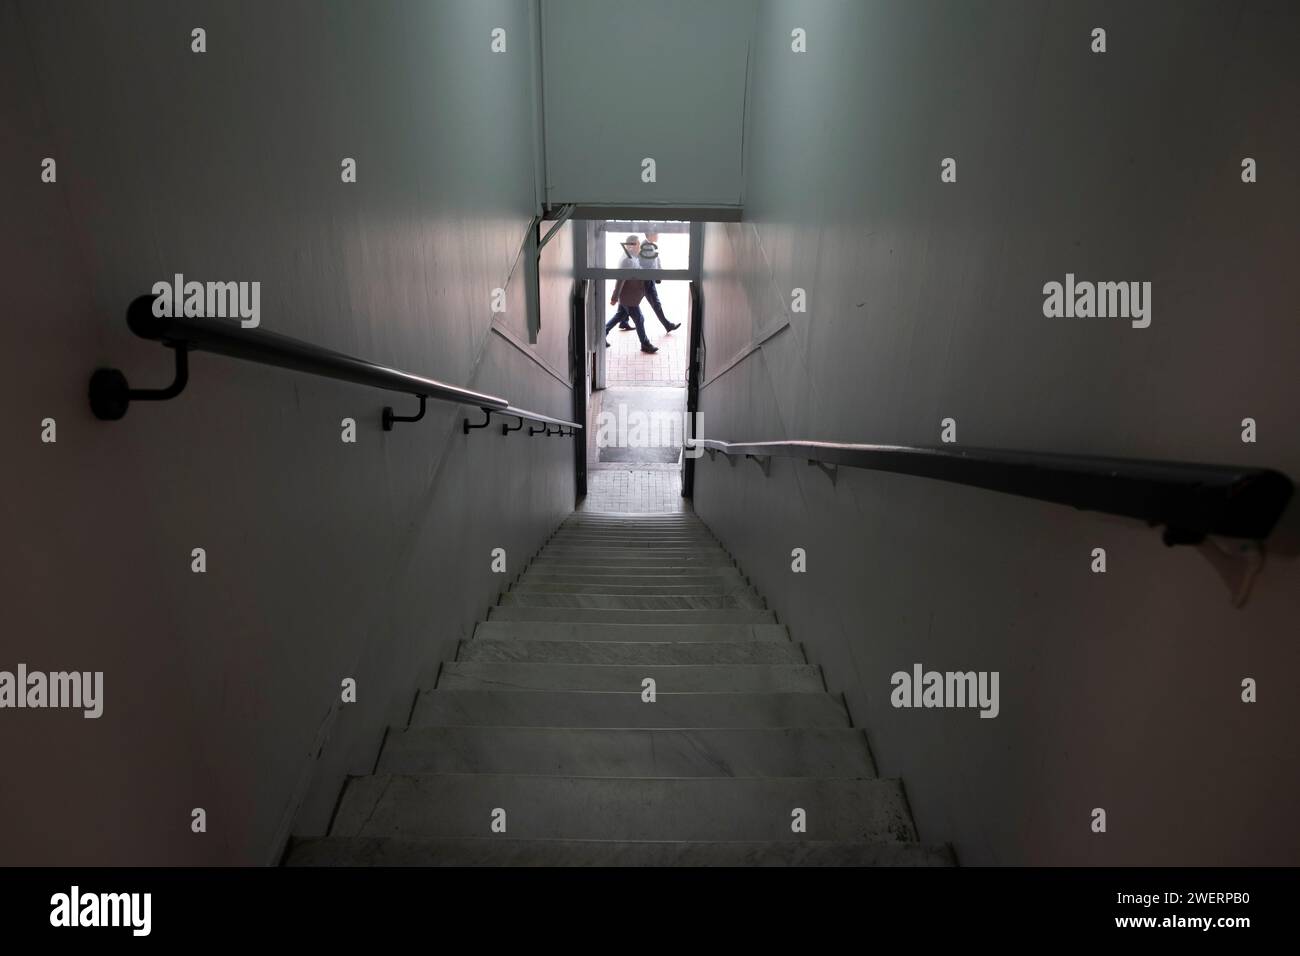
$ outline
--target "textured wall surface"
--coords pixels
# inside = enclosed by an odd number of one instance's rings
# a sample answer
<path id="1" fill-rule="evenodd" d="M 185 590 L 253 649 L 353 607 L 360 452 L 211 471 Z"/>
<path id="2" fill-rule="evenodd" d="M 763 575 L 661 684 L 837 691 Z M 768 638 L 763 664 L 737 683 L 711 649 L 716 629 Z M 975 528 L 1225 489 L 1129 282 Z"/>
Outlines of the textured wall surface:
<path id="1" fill-rule="evenodd" d="M 127 301 L 169 276 L 262 282 L 262 328 L 506 398 L 547 414 L 568 416 L 570 389 L 491 329 L 490 290 L 508 288 L 507 328 L 525 329 L 518 253 L 536 204 L 532 136 L 536 39 L 527 3 L 0 3 L 0 111 L 13 122 L 0 161 L 0 254 L 7 286 L 0 350 L 4 354 L 5 546 L 0 668 L 104 670 L 105 714 L 96 721 L 68 711 L 6 711 L 0 729 L 6 781 L 0 789 L 0 863 L 257 863 L 272 860 L 287 833 L 322 829 L 345 773 L 369 772 L 386 724 L 405 722 L 415 691 L 470 630 L 504 582 L 489 572 L 489 550 L 504 546 L 515 569 L 573 505 L 572 451 L 567 440 L 459 434 L 460 408 L 432 404 L 424 422 L 383 433 L 378 417 L 388 401 L 412 413 L 414 399 L 199 353 L 185 394 L 173 402 L 135 405 L 121 422 L 96 422 L 86 405 L 87 378 L 96 366 L 120 366 L 137 387 L 168 382 L 170 354 L 129 334 L 122 319 Z M 536 350 L 567 378 L 567 244 L 549 246 L 542 299 L 550 310 Z M 489 30 L 501 25 L 513 39 L 506 56 L 489 53 Z M 342 678 L 357 679 L 358 703 L 339 707 Z M 207 549 L 207 574 L 190 573 L 192 548 Z M 193 807 L 207 810 L 208 833 L 189 832 Z M 207 53 L 190 52 L 191 28 L 207 29 Z M 40 182 L 42 158 L 57 158 L 57 183 Z M 57 419 L 57 444 L 40 443 L 43 418 Z M 342 158 L 358 160 L 358 182 L 341 183 Z M 342 418 L 356 418 L 357 443 L 340 441 Z"/>
<path id="2" fill-rule="evenodd" d="M 1293 4 L 791 3 L 760 4 L 749 90 L 744 224 L 708 228 L 705 282 L 709 377 L 773 322 L 791 324 L 703 390 L 704 434 L 733 442 L 790 438 L 939 445 L 941 418 L 954 417 L 960 445 L 1273 466 L 1300 477 L 1294 280 L 1300 195 L 1294 175 L 1297 17 Z M 841 470 L 837 486 L 801 461 L 775 461 L 769 479 L 751 462 L 700 461 L 695 504 L 867 727 L 882 773 L 903 776 L 923 839 L 952 841 L 964 863 L 1300 863 L 1300 769 L 1290 755 L 1300 710 L 1290 686 L 1300 660 L 1294 625 L 1300 610 L 1294 506 L 1245 609 L 1235 611 L 1211 566 L 1192 548 L 1167 549 L 1141 524 L 918 478 Z M 891 674 L 920 662 L 928 669 L 1001 671 L 1001 716 L 890 707 Z M 1044 318 L 1042 285 L 1070 272 L 1084 279 L 1152 281 L 1153 324 L 1141 330 L 1122 320 Z M 1259 680 L 1259 703 L 1240 702 L 1242 678 Z M 1108 27 L 1108 53 L 1090 52 L 1090 31 Z M 791 29 L 807 29 L 807 54 L 790 53 Z M 1240 420 L 1257 419 L 1259 442 L 1242 444 Z M 1089 832 L 1094 807 L 1108 810 L 1108 833 Z M 792 548 L 807 548 L 808 573 L 791 573 Z M 1094 547 L 1108 550 L 1108 573 L 1090 573 Z M 1241 182 L 1240 161 L 1257 159 L 1259 182 Z M 940 162 L 957 159 L 957 182 L 940 183 Z M 791 312 L 792 289 L 806 290 L 807 312 Z"/>

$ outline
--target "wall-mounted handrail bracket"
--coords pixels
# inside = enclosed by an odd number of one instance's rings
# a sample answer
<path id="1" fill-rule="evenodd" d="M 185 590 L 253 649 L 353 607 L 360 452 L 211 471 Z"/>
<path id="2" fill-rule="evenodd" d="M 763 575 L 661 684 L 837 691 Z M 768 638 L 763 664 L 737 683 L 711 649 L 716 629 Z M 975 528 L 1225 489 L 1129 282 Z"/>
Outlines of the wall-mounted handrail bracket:
<path id="1" fill-rule="evenodd" d="M 102 420 L 120 420 L 125 414 L 131 401 L 164 401 L 180 396 L 188 381 L 188 350 L 184 345 L 165 343 L 174 353 L 174 379 L 170 385 L 161 389 L 131 389 L 125 375 L 118 368 L 98 368 L 92 375 L 89 387 L 89 397 L 93 415 Z"/>
<path id="2" fill-rule="evenodd" d="M 549 433 L 549 426 L 544 423 L 540 429 L 530 425 L 528 429 L 528 434 L 531 436 L 540 434 L 544 435 Z"/>
<path id="3" fill-rule="evenodd" d="M 744 458 L 757 462 L 765 476 L 770 476 L 771 456 L 763 455 L 746 454 Z"/>
<path id="4" fill-rule="evenodd" d="M 484 414 L 484 420 L 480 423 L 472 425 L 468 417 L 463 420 L 463 430 L 464 434 L 468 435 L 472 429 L 479 429 L 488 427 L 491 421 L 493 410 L 489 409 L 480 409 Z"/>
<path id="5" fill-rule="evenodd" d="M 419 421 L 425 416 L 427 396 L 419 395 L 419 412 L 413 416 L 397 416 L 391 406 L 384 406 L 382 413 L 382 426 L 384 431 L 391 431 L 395 422 L 414 422 Z"/>
<path id="6" fill-rule="evenodd" d="M 1265 549 L 1263 544 L 1257 541 L 1241 540 L 1223 544 L 1206 535 L 1197 545 L 1197 549 L 1213 567 L 1229 591 L 1232 607 L 1241 608 L 1246 604 L 1253 585 L 1265 562 Z"/>
<path id="7" fill-rule="evenodd" d="M 524 419 L 520 417 L 515 417 L 518 424 L 513 427 L 504 422 L 502 424 L 502 434 L 507 436 L 510 432 L 522 430 L 524 423 Z"/>
<path id="8" fill-rule="evenodd" d="M 838 464 L 832 463 L 826 463 L 813 459 L 808 459 L 807 464 L 819 468 L 828 476 L 833 487 L 837 486 Z"/>

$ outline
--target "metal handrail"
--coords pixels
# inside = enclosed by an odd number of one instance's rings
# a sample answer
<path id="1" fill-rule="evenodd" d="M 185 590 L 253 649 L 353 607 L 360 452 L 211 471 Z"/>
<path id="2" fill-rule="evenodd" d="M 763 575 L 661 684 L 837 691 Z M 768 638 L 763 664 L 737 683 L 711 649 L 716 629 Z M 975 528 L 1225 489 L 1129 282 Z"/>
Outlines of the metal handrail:
<path id="1" fill-rule="evenodd" d="M 802 441 L 733 443 L 698 438 L 685 444 L 712 453 L 755 458 L 767 469 L 770 458 L 794 458 L 834 469 L 840 465 L 935 479 L 1142 520 L 1165 527 L 1165 544 L 1200 543 L 1208 534 L 1262 540 L 1273 530 L 1294 490 L 1291 480 L 1281 472 L 1264 468 L 969 448 L 917 447 Z"/>
<path id="2" fill-rule="evenodd" d="M 473 406 L 488 412 L 507 412 L 516 417 L 580 429 L 580 425 L 512 407 L 507 399 L 449 384 L 368 361 L 265 330 L 247 329 L 219 319 L 191 317 L 159 317 L 153 314 L 154 294 L 137 297 L 127 309 L 127 326 L 139 337 L 159 342 L 175 351 L 176 380 L 165 389 L 131 389 L 124 374 L 119 369 L 98 369 L 91 377 L 90 398 L 93 413 L 102 420 L 122 419 L 132 401 L 160 401 L 178 396 L 188 382 L 188 351 L 208 352 L 419 397 L 420 414 L 401 418 L 385 408 L 384 421 L 386 430 L 395 421 L 417 421 L 423 416 L 425 399 Z"/>
<path id="3" fill-rule="evenodd" d="M 513 406 L 509 406 L 496 412 L 500 415 L 509 416 L 536 422 L 578 429 L 583 428 L 581 424 L 540 414 L 517 408 Z"/>

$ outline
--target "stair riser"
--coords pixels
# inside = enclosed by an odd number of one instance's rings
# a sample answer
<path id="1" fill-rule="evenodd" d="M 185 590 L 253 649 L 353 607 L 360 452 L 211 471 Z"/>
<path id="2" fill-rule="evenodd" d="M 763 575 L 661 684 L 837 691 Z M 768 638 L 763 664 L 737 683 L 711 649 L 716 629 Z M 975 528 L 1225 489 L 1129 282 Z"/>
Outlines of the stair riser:
<path id="1" fill-rule="evenodd" d="M 806 664 L 802 645 L 775 641 L 676 643 L 639 643 L 556 641 L 511 639 L 503 640 L 477 638 L 460 644 L 456 661 L 476 662 L 567 663 L 671 665 L 706 664 L 729 665 L 770 664 Z"/>
<path id="2" fill-rule="evenodd" d="M 700 610 L 763 609 L 757 598 L 744 592 L 728 595 L 690 595 L 551 593 L 512 590 L 501 595 L 499 606 L 639 610 Z"/>
<path id="3" fill-rule="evenodd" d="M 848 727 L 847 713 L 838 700 L 825 693 L 761 694 L 743 693 L 721 694 L 701 693 L 659 694 L 656 703 L 643 703 L 640 694 L 551 692 L 469 691 L 434 690 L 419 694 L 410 726 L 500 726 L 616 728 L 705 728 Z"/>
<path id="4" fill-rule="evenodd" d="M 663 549 L 643 549 L 639 550 L 619 549 L 562 549 L 546 548 L 537 554 L 534 560 L 566 561 L 575 564 L 601 566 L 613 561 L 633 561 L 651 566 L 658 564 L 666 564 L 680 566 L 691 566 L 722 563 L 731 566 L 734 560 L 722 550 L 686 549 L 681 550 Z"/>
<path id="5" fill-rule="evenodd" d="M 613 595 L 633 596 L 638 595 L 687 596 L 717 596 L 729 594 L 745 594 L 757 601 L 757 595 L 748 585 L 739 580 L 733 581 L 729 587 L 723 584 L 707 585 L 695 585 L 671 584 L 651 585 L 630 583 L 638 579 L 631 579 L 626 583 L 596 584 L 589 582 L 557 582 L 522 578 L 510 588 L 510 593 Z"/>
<path id="6" fill-rule="evenodd" d="M 720 842 L 532 841 L 499 836 L 437 841 L 413 841 L 374 839 L 320 838 L 295 844 L 287 865 L 305 866 L 471 866 L 665 867 L 814 866 L 818 867 L 913 866 L 955 866 L 950 847 L 910 843 L 838 843 L 823 841 L 771 843 L 741 842 Z"/>
<path id="7" fill-rule="evenodd" d="M 543 561 L 536 559 L 526 565 L 522 576 L 531 579 L 557 579 L 581 582 L 605 583 L 602 579 L 609 578 L 637 583 L 635 579 L 644 579 L 646 584 L 662 583 L 671 578 L 679 579 L 677 583 L 692 584 L 720 580 L 745 580 L 736 565 L 670 565 L 612 564 L 598 565 Z"/>
<path id="8" fill-rule="evenodd" d="M 561 527 L 596 524 L 624 524 L 635 527 L 645 527 L 655 525 L 678 525 L 690 527 L 705 527 L 704 522 L 695 514 L 686 512 L 672 513 L 644 513 L 622 514 L 603 512 L 605 513 L 579 513 L 566 518 Z"/>
<path id="9" fill-rule="evenodd" d="M 716 544 L 685 545 L 674 543 L 666 543 L 655 545 L 622 541 L 603 543 L 550 542 L 544 545 L 541 554 L 589 554 L 605 556 L 625 554 L 655 556 L 688 555 L 725 555 L 727 551 Z"/>
<path id="10" fill-rule="evenodd" d="M 757 641 L 789 643 L 788 630 L 782 625 L 649 625 L 558 622 L 517 622 L 497 620 L 477 623 L 474 634 L 475 638 L 487 638 L 613 642 L 667 641 L 672 642 L 736 642 Z"/>
<path id="11" fill-rule="evenodd" d="M 585 691 L 641 693 L 645 679 L 654 679 L 657 693 L 692 693 L 817 692 L 825 690 L 819 669 L 810 665 L 756 665 L 734 666 L 700 665 L 617 665 L 451 662 L 442 665 L 436 687 L 446 690 L 527 691 Z"/>
<path id="12" fill-rule="evenodd" d="M 675 547 L 720 547 L 719 542 L 710 536 L 656 536 L 615 534 L 607 535 L 579 535 L 557 534 L 545 542 L 549 546 L 564 546 Z"/>
<path id="13" fill-rule="evenodd" d="M 862 731 L 785 729 L 763 730 L 562 730 L 546 728 L 469 728 L 396 729 L 387 736 L 377 773 L 503 773 L 627 777 L 771 777 L 870 778 L 876 775 Z"/>
<path id="14" fill-rule="evenodd" d="M 731 587 L 746 580 L 735 565 L 708 567 L 662 567 L 620 568 L 601 565 L 577 565 L 571 570 L 532 566 L 536 563 L 531 561 L 518 580 L 562 583 L 625 584 L 644 586 L 664 585 L 679 586 L 697 586 L 720 585 Z"/>
<path id="15" fill-rule="evenodd" d="M 734 561 L 726 556 L 622 556 L 605 556 L 594 559 L 588 555 L 551 555 L 543 553 L 529 562 L 527 566 L 528 570 L 541 570 L 547 568 L 560 568 L 569 573 L 625 568 L 630 569 L 619 573 L 632 574 L 639 570 L 648 573 L 663 574 L 672 572 L 658 569 L 673 569 L 683 571 L 702 571 L 706 573 L 717 573 L 714 569 L 735 567 Z"/>
<path id="16" fill-rule="evenodd" d="M 349 781 L 330 835 L 418 838 L 489 837 L 496 808 L 506 810 L 507 835 L 517 838 L 619 840 L 740 840 L 797 842 L 804 839 L 866 841 L 915 841 L 915 835 L 898 782 L 890 780 L 639 779 L 527 776 L 456 775 L 378 775 Z M 807 833 L 796 833 L 790 828 L 795 807 L 806 812 Z"/>
<path id="17" fill-rule="evenodd" d="M 508 621 L 651 624 L 690 625 L 711 624 L 746 624 L 777 623 L 771 611 L 749 609 L 707 610 L 636 610 L 494 606 L 487 612 L 490 621 Z"/>

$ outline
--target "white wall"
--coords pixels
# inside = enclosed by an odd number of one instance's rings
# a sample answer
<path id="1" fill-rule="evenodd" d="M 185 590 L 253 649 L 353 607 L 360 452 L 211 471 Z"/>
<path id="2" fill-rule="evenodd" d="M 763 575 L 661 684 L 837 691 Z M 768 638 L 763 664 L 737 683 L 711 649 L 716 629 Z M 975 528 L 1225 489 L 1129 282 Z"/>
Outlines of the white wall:
<path id="1" fill-rule="evenodd" d="M 94 368 L 120 366 L 137 387 L 169 381 L 169 352 L 130 336 L 122 317 L 129 300 L 176 271 L 192 278 L 262 281 L 262 328 L 491 393 L 550 415 L 568 415 L 570 389 L 491 328 L 490 290 L 508 287 L 507 328 L 525 329 L 518 254 L 536 203 L 531 135 L 534 57 L 529 4 L 478 0 L 451 3 L 143 2 L 100 4 L 0 1 L 0 109 L 11 134 L 0 157 L 4 194 L 0 246 L 7 310 L 0 330 L 6 455 L 0 509 L 6 542 L 0 668 L 104 670 L 106 713 L 96 722 L 68 712 L 5 710 L 0 720 L 6 779 L 0 790 L 0 863 L 255 863 L 271 861 L 289 830 L 320 832 L 345 774 L 369 772 L 386 724 L 404 724 L 415 692 L 469 632 L 504 582 L 489 572 L 489 550 L 504 546 L 515 569 L 573 505 L 572 452 L 567 440 L 460 434 L 461 409 L 432 404 L 425 421 L 382 433 L 379 410 L 394 398 L 409 413 L 415 400 L 211 355 L 193 355 L 189 388 L 175 402 L 135 405 L 119 423 L 93 420 L 85 395 Z M 566 311 L 546 316 L 536 353 L 567 374 L 567 246 L 548 246 L 542 302 L 566 301 Z M 489 53 L 489 30 L 502 25 L 513 38 L 507 56 Z M 341 678 L 358 679 L 359 703 L 338 708 Z M 192 807 L 208 810 L 208 834 L 190 834 Z M 207 548 L 208 574 L 190 573 L 191 548 Z M 340 183 L 341 158 L 358 159 L 359 182 Z M 190 53 L 190 29 L 207 28 L 208 53 Z M 40 183 L 40 161 L 57 158 L 58 183 Z M 58 443 L 40 443 L 40 421 L 57 418 Z M 342 418 L 357 419 L 358 443 L 340 442 Z"/>
<path id="2" fill-rule="evenodd" d="M 955 417 L 962 445 L 1273 466 L 1300 477 L 1300 436 L 1294 282 L 1300 190 L 1292 170 L 1300 145 L 1292 107 L 1300 98 L 1293 50 L 1298 24 L 1293 4 L 763 3 L 758 16 L 750 94 L 744 223 L 707 229 L 705 283 L 709 376 L 774 319 L 791 325 L 702 392 L 705 435 L 735 441 L 789 438 L 937 445 L 940 418 Z M 1246 609 L 1234 611 L 1215 573 L 1193 548 L 1164 548 L 1156 530 L 1047 504 L 903 476 L 841 470 L 837 486 L 804 462 L 776 461 L 769 479 L 751 462 L 700 461 L 695 504 L 867 728 L 882 773 L 903 778 L 923 839 L 952 841 L 964 863 L 1260 864 L 1300 862 L 1300 767 L 1294 759 L 1300 592 L 1292 508 Z M 1122 321 L 1045 319 L 1041 287 L 1069 271 L 1085 278 L 1153 281 L 1153 325 L 1138 331 Z M 890 707 L 890 674 L 918 662 L 937 670 L 1000 670 L 1002 716 Z M 1242 444 L 1239 423 L 1247 415 L 1259 421 L 1259 443 Z M 1092 27 L 1108 28 L 1110 53 L 1089 52 Z M 1241 157 L 1258 159 L 1259 183 L 1240 182 Z M 1259 680 L 1259 703 L 1240 703 L 1240 680 Z M 791 548 L 808 549 L 808 574 L 791 574 Z M 1088 571 L 1094 546 L 1110 553 L 1105 576 Z M 940 160 L 958 159 L 958 183 L 940 183 Z M 1092 808 L 1108 809 L 1109 832 L 1090 833 Z M 808 30 L 808 53 L 790 53 L 792 28 Z M 789 312 L 793 288 L 807 290 L 808 313 Z"/>
<path id="3" fill-rule="evenodd" d="M 547 197 L 551 203 L 600 203 L 738 206 L 741 200 L 741 159 L 746 67 L 754 0 L 657 0 L 653 3 L 611 2 L 607 0 L 544 0 L 542 5 Z M 656 160 L 657 182 L 642 182 L 642 161 L 648 156 Z"/>

